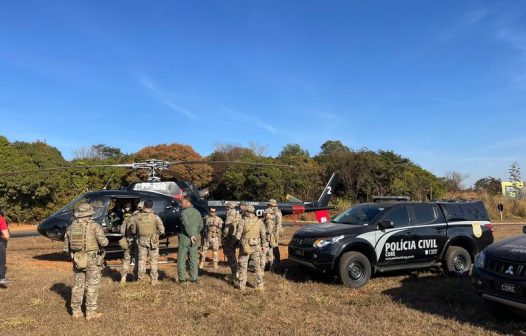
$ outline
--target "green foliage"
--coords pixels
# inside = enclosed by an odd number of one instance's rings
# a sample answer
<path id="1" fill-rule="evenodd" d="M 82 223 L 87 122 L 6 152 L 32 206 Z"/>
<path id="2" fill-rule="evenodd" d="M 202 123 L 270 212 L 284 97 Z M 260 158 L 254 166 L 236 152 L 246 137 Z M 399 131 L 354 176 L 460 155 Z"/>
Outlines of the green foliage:
<path id="1" fill-rule="evenodd" d="M 262 149 L 253 146 L 219 145 L 213 153 L 205 159 L 216 161 L 241 161 L 293 165 L 294 169 L 236 164 L 216 165 L 175 165 L 163 173 L 164 179 L 183 179 L 195 182 L 198 187 L 209 186 L 212 199 L 258 200 L 283 199 L 287 193 L 300 199 L 309 201 L 317 199 L 330 175 L 336 171 L 340 173 L 340 182 L 334 191 L 340 205 L 371 200 L 373 195 L 406 195 L 416 200 L 426 200 L 439 197 L 447 191 L 445 183 L 432 174 L 405 158 L 391 151 L 352 150 L 338 141 L 331 140 L 323 143 L 319 154 L 313 157 L 298 144 L 286 144 L 276 158 L 264 156 Z M 48 216 L 71 200 L 88 191 L 100 190 L 107 184 L 109 189 L 118 189 L 132 181 L 143 180 L 147 177 L 147 172 L 113 168 L 90 167 L 83 169 L 62 169 L 45 172 L 0 176 L 0 201 L 12 222 L 36 222 Z M 176 144 L 145 147 L 135 154 L 125 155 L 120 149 L 104 145 L 96 145 L 78 151 L 75 159 L 68 163 L 57 149 L 39 141 L 33 143 L 19 142 L 11 143 L 4 137 L 0 137 L 0 172 L 26 171 L 69 166 L 84 166 L 133 162 L 153 158 L 171 161 L 190 160 L 200 160 L 201 156 L 189 146 Z"/>
<path id="2" fill-rule="evenodd" d="M 480 179 L 475 182 L 474 186 L 476 191 L 484 191 L 490 194 L 491 195 L 497 195 L 501 193 L 501 185 L 502 181 L 499 179 L 492 177 L 488 176 Z"/>

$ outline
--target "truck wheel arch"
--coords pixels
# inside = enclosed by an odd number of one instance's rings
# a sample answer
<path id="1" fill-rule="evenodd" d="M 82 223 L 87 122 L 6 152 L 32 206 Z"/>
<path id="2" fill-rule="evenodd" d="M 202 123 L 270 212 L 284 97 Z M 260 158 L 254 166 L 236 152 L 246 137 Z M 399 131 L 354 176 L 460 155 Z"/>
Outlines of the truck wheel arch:
<path id="1" fill-rule="evenodd" d="M 370 243 L 364 240 L 357 240 L 344 245 L 338 252 L 338 257 L 335 259 L 333 267 L 334 270 L 338 270 L 339 265 L 341 258 L 343 254 L 350 251 L 354 251 L 359 252 L 363 254 L 368 258 L 374 273 L 374 266 L 376 265 L 377 261 L 376 253 L 374 249 L 370 244 Z"/>
<path id="2" fill-rule="evenodd" d="M 458 246 L 464 248 L 470 254 L 471 260 L 473 263 L 474 261 L 475 255 L 477 251 L 476 250 L 475 243 L 470 238 L 463 236 L 454 236 L 456 237 L 451 237 L 445 245 L 441 255 L 442 260 L 445 256 L 449 247 L 452 246 Z"/>

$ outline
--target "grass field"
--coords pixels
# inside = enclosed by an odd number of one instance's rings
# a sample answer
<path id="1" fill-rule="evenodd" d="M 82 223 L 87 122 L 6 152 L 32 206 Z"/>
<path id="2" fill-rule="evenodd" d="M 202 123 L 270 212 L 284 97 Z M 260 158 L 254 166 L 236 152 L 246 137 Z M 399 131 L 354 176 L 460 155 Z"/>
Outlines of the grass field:
<path id="1" fill-rule="evenodd" d="M 62 243 L 49 241 L 41 236 L 11 239 L 8 248 L 8 275 L 13 282 L 7 290 L 0 290 L 0 335 L 112 335 L 148 334 L 153 335 L 330 335 L 455 335 L 526 334 L 526 323 L 497 321 L 490 316 L 481 300 L 472 289 L 469 278 L 459 279 L 429 272 L 414 274 L 401 273 L 373 278 L 366 286 L 358 290 L 349 289 L 337 283 L 333 278 L 304 273 L 293 264 L 284 261 L 285 271 L 282 275 L 265 274 L 266 290 L 263 294 L 250 289 L 243 293 L 231 287 L 223 278 L 228 270 L 224 263 L 217 272 L 206 269 L 197 285 L 178 285 L 173 282 L 175 275 L 174 252 L 162 258 L 166 263 L 161 266 L 161 283 L 156 288 L 146 284 L 132 283 L 123 288 L 118 285 L 118 268 L 105 270 L 101 288 L 99 306 L 104 318 L 94 321 L 74 320 L 69 316 L 68 309 L 72 279 L 71 266 L 61 251 Z M 521 233 L 522 227 L 517 225 L 497 226 L 494 233 L 497 239 Z M 118 266 L 120 260 L 109 260 L 110 266 Z M 253 274 L 249 274 L 249 283 L 254 284 Z M 293 232 L 294 228 L 287 228 L 288 238 Z"/>

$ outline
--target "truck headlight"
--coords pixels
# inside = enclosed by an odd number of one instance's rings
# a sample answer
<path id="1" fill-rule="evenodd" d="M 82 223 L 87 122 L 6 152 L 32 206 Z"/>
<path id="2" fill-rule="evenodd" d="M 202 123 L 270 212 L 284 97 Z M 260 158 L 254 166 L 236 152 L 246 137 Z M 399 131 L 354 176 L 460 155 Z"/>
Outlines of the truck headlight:
<path id="1" fill-rule="evenodd" d="M 341 235 L 339 236 L 328 238 L 322 238 L 318 239 L 313 243 L 313 247 L 318 248 L 322 248 L 333 243 L 337 242 L 345 237 L 343 236 L 345 235 Z"/>
<path id="2" fill-rule="evenodd" d="M 485 253 L 483 249 L 477 256 L 475 262 L 475 267 L 479 268 L 483 268 L 484 267 L 485 259 Z"/>

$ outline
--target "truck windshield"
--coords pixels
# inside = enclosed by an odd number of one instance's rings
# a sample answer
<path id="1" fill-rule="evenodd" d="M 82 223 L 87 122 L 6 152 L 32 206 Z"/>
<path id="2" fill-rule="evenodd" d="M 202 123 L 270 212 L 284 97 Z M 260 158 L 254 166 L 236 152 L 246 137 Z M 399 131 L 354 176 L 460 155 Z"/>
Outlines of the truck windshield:
<path id="1" fill-rule="evenodd" d="M 382 207 L 358 206 L 349 209 L 334 218 L 331 222 L 343 224 L 358 225 L 362 225 L 371 222 L 378 214 L 385 209 Z"/>

